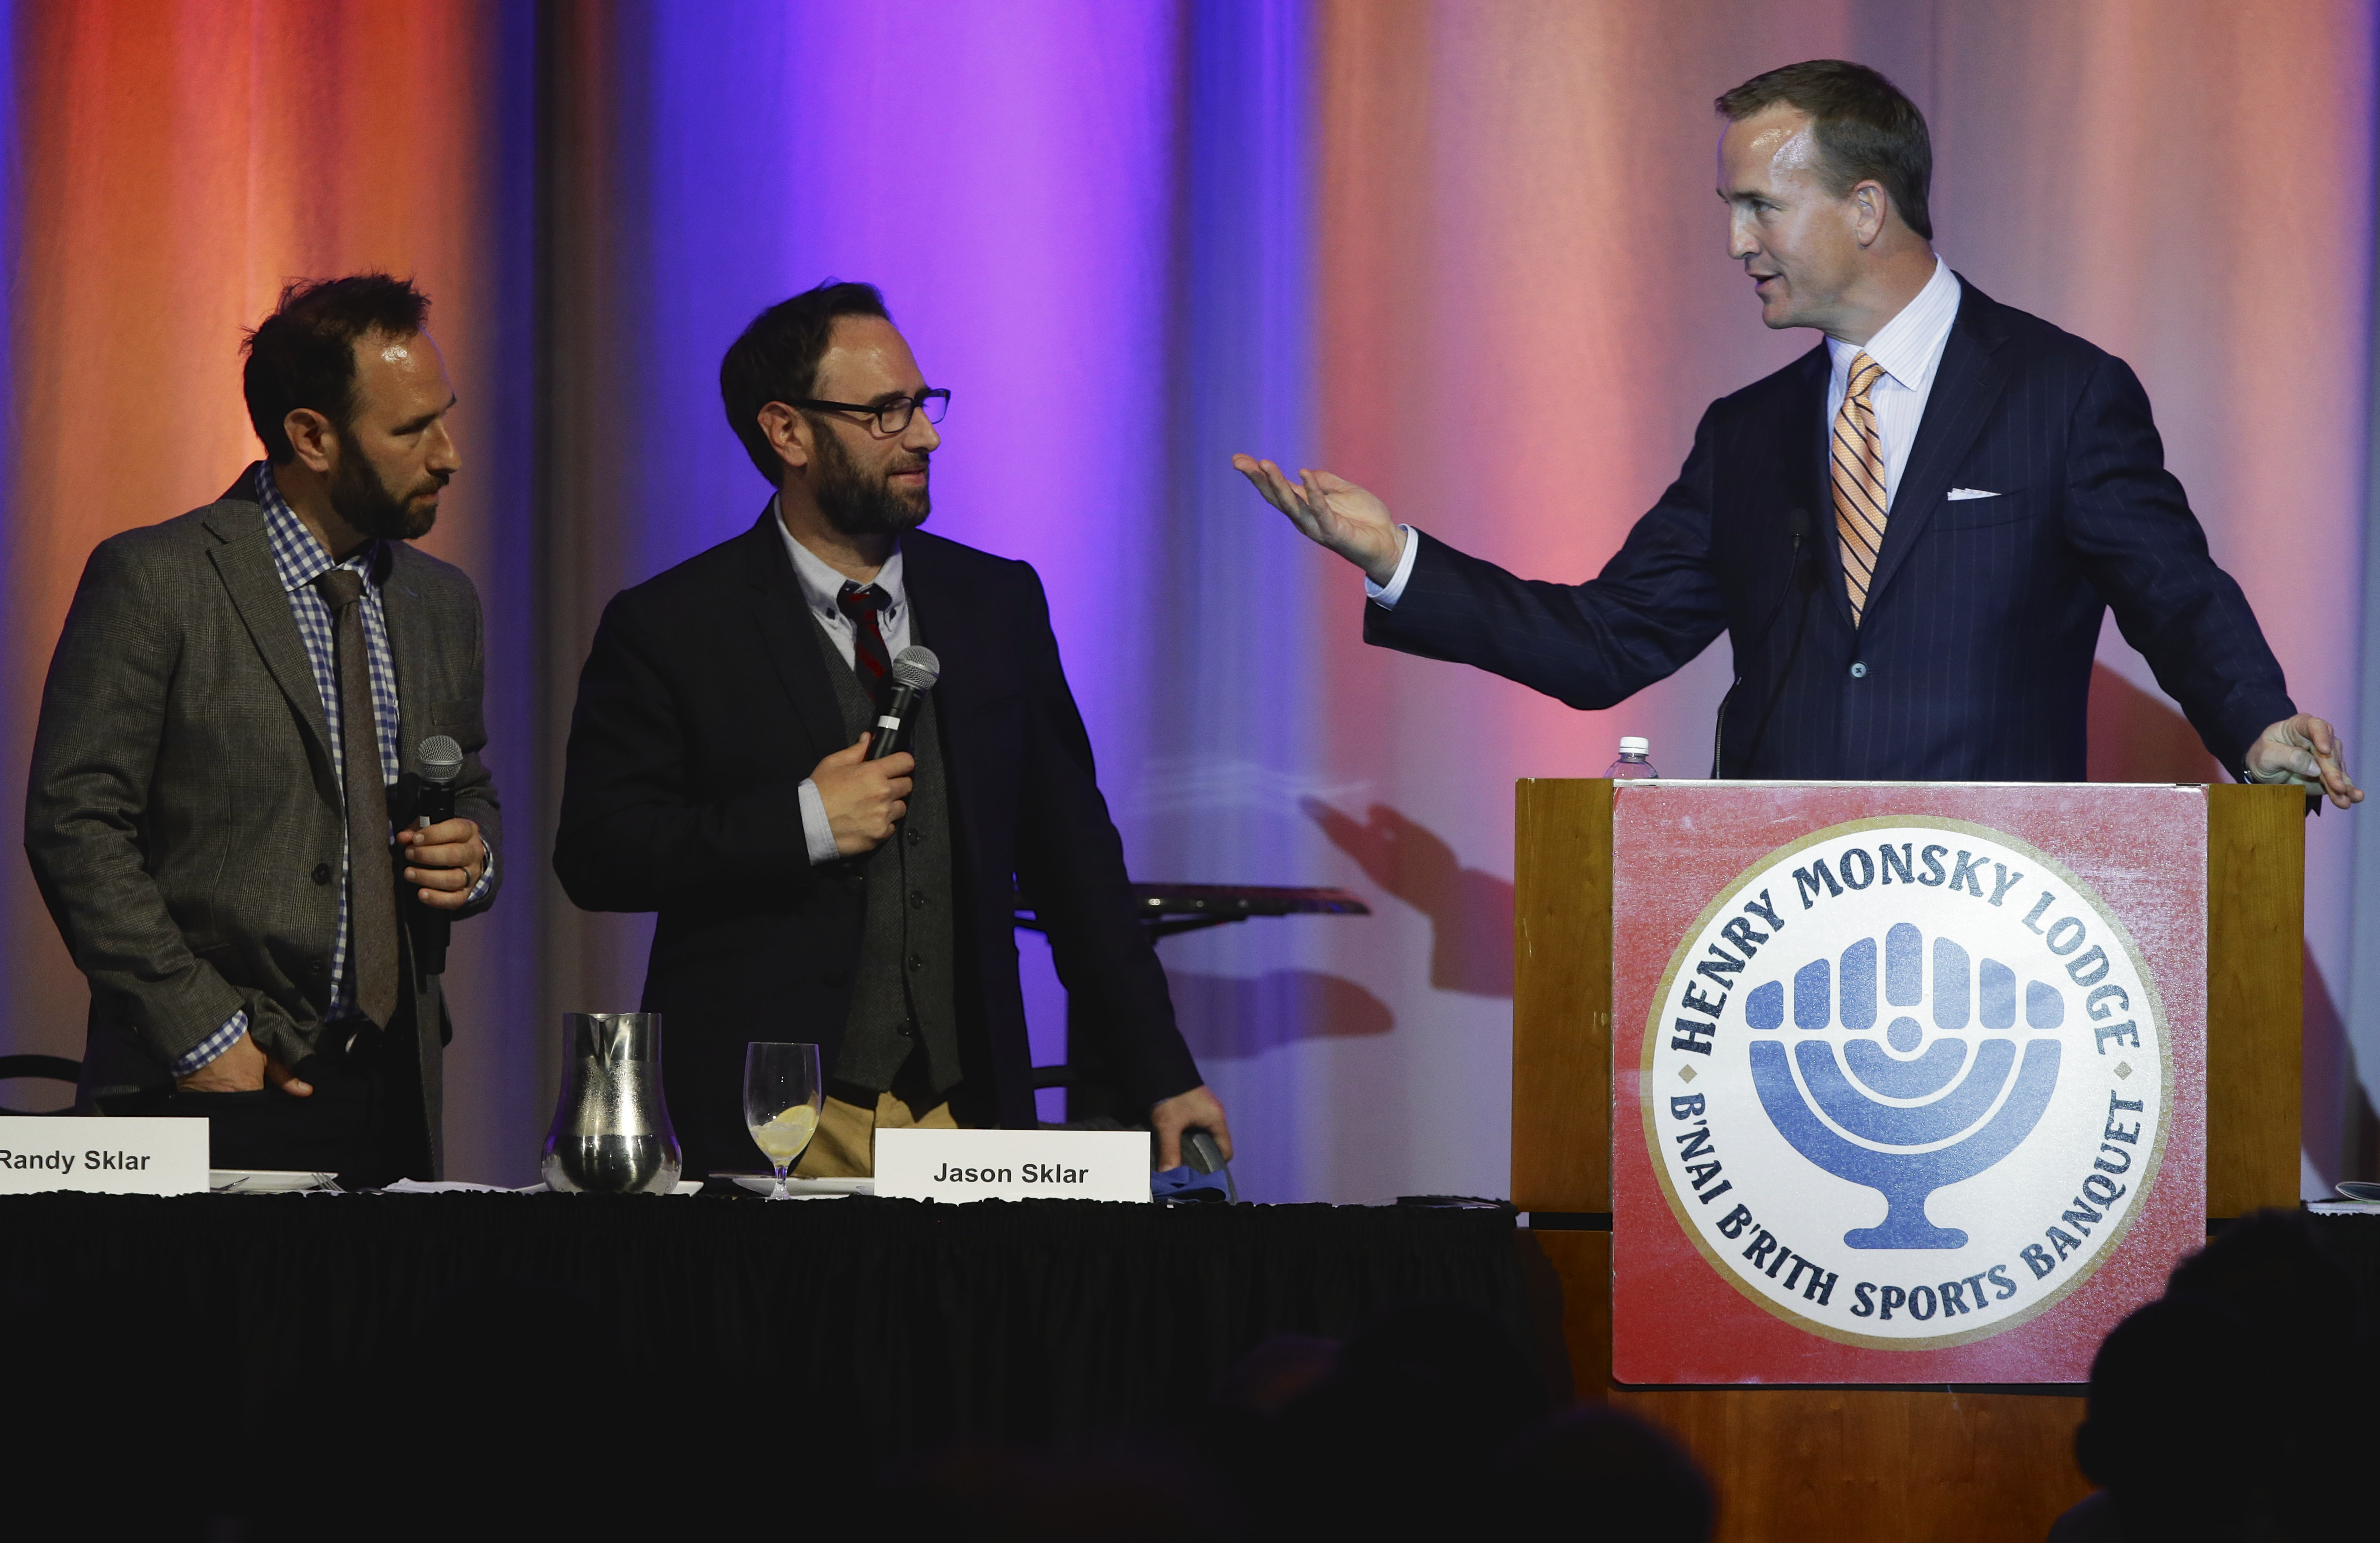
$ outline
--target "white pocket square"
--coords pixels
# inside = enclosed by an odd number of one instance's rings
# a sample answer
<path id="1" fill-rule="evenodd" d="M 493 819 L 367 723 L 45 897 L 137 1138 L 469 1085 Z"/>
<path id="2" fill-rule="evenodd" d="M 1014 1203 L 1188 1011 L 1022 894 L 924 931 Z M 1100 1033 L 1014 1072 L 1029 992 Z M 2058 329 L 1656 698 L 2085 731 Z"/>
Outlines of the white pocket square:
<path id="1" fill-rule="evenodd" d="M 2001 496 L 1998 491 L 1967 488 L 1952 488 L 1946 496 L 1951 500 L 1956 500 L 1987 499 Z"/>

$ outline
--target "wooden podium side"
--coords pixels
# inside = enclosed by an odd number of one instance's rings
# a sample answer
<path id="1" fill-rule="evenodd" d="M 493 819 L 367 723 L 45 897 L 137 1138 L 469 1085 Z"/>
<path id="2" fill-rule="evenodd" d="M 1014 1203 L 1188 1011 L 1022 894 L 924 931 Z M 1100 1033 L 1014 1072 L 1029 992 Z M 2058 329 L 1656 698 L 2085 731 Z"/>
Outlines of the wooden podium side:
<path id="1" fill-rule="evenodd" d="M 1720 1496 L 1719 1538 L 1732 1543 L 1822 1535 L 1927 1543 L 2039 1543 L 2055 1516 L 2089 1489 L 2071 1458 L 2071 1437 L 2084 1412 L 2081 1393 L 1892 1388 L 1621 1389 L 1610 1383 L 1611 782 L 1602 779 L 1527 779 L 1518 783 L 1512 1173 L 1513 1203 L 1537 1220 L 1530 1236 L 1562 1282 L 1562 1330 L 1579 1397 L 1620 1404 L 1673 1432 L 1710 1474 Z M 2296 788 L 2209 786 L 2207 1185 L 2210 1217 L 2296 1203 L 2299 1177 L 2304 797 Z"/>

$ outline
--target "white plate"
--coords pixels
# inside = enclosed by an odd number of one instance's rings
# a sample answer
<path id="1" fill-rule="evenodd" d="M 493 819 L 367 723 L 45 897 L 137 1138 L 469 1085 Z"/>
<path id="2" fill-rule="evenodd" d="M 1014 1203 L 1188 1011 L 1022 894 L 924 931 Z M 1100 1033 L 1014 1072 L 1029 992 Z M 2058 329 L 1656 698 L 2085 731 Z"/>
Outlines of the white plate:
<path id="1" fill-rule="evenodd" d="M 2380 1183 L 2362 1181 L 2347 1181 L 2338 1183 L 2336 1187 L 2338 1193 L 2349 1199 L 2365 1202 L 2380 1202 Z"/>
<path id="2" fill-rule="evenodd" d="M 218 1193 L 252 1193 L 294 1192 L 334 1187 L 335 1175 L 331 1173 L 261 1170 L 211 1170 L 209 1175 L 210 1190 Z"/>
<path id="3" fill-rule="evenodd" d="M 807 1199 L 837 1198 L 854 1194 L 873 1195 L 874 1180 L 863 1178 L 794 1178 L 787 1180 L 789 1198 Z M 764 1173 L 742 1173 L 725 1174 L 713 1172 L 711 1178 L 727 1178 L 738 1187 L 751 1192 L 766 1195 L 773 1193 L 776 1182 L 772 1175 Z"/>

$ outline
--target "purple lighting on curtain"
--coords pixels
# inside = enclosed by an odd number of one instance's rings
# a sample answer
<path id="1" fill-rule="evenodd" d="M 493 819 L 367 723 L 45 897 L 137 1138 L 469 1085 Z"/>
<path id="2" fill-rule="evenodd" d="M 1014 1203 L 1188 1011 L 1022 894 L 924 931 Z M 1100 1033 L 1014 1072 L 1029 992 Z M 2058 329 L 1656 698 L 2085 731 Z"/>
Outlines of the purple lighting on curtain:
<path id="1" fill-rule="evenodd" d="M 651 180 L 646 352 L 656 445 L 641 555 L 650 573 L 746 527 L 768 497 L 720 414 L 715 372 L 727 343 L 763 307 L 828 277 L 878 283 L 931 381 L 955 392 L 935 474 L 935 531 L 1034 562 L 1058 602 L 1058 629 L 1088 705 L 1120 708 L 1095 658 L 1133 654 L 1150 534 L 1137 515 L 1159 500 L 1166 233 L 1172 136 L 1172 27 L 1161 7 L 1082 4 L 901 11 L 868 6 L 669 6 L 655 13 L 647 86 Z"/>
<path id="2" fill-rule="evenodd" d="M 548 873 L 562 748 L 581 661 L 610 597 L 749 526 L 767 498 L 719 406 L 719 357 L 759 309 L 830 276 L 880 283 L 932 382 L 953 389 L 932 529 L 1038 568 L 1134 873 L 1144 879 L 1352 886 L 1374 915 L 1252 922 L 1164 943 L 1186 1038 L 1232 1113 L 1243 1191 L 1261 1199 L 1360 1199 L 1506 1186 L 1514 778 L 1593 774 L 1621 733 L 1648 733 L 1665 770 L 1696 776 L 1730 660 L 1724 645 L 1614 710 L 1583 714 L 1487 674 L 1362 645 L 1360 578 L 1294 535 L 1227 467 L 1238 449 L 1345 474 L 1430 535 L 1541 579 L 1592 574 L 1673 475 L 1703 408 L 1812 345 L 1753 317 L 1710 191 L 1713 93 L 1791 58 L 1859 57 L 1908 88 L 1934 126 L 1940 249 L 1977 284 L 2133 362 L 2215 546 L 2257 606 L 2300 700 L 2358 737 L 2356 694 L 2380 704 L 2380 627 L 2355 678 L 2373 223 L 2374 0 L 2251 7 L 2210 0 L 1577 4 L 1575 0 L 1012 0 L 973 5 L 762 0 L 408 0 L 402 6 L 0 0 L 0 282 L 10 428 L 0 522 L 0 802 L 19 810 L 39 683 L 81 562 L 97 540 L 206 500 L 255 452 L 238 402 L 236 344 L 285 275 L 383 266 L 423 281 L 463 398 L 465 474 L 431 549 L 470 572 L 487 609 L 489 755 L 507 808 L 505 897 L 455 942 L 449 1153 L 462 1176 L 525 1181 L 552 1097 L 557 1014 L 636 1005 L 652 919 L 577 912 Z M 2341 1165 L 2380 1058 L 2380 973 L 2352 969 L 2380 936 L 2380 811 L 2308 826 L 2309 1001 L 2343 997 L 2348 1024 L 2313 1013 L 2306 1064 L 2311 1174 Z M 22 862 L 0 885 L 0 1049 L 79 1054 L 86 995 Z M 2172 779 L 2135 753 L 2193 737 L 2111 631 L 2100 669 L 2129 717 L 2095 713 L 2095 767 L 2127 779 Z M 1062 1006 L 1043 945 L 1025 942 L 1038 1062 L 1060 1058 Z M 2199 147 L 2188 208 L 2138 175 L 2177 147 Z M 147 394 L 138 454 L 91 428 L 122 413 L 128 380 Z"/>
<path id="3" fill-rule="evenodd" d="M 1049 592 L 1062 648 L 1104 767 L 1127 773 L 1147 761 L 1155 718 L 1142 672 L 1160 646 L 1156 574 L 1162 561 L 1177 30 L 1170 7 L 1079 3 L 920 11 L 766 5 L 657 6 L 621 32 L 625 150 L 650 195 L 632 257 L 638 415 L 651 452 L 638 460 L 617 583 L 635 583 L 749 525 L 769 496 L 720 412 L 717 362 L 737 332 L 765 306 L 829 277 L 877 283 L 930 380 L 954 392 L 935 474 L 935 532 L 1035 564 Z M 1062 1004 L 1038 941 L 1026 943 L 1038 1062 L 1062 1060 Z"/>

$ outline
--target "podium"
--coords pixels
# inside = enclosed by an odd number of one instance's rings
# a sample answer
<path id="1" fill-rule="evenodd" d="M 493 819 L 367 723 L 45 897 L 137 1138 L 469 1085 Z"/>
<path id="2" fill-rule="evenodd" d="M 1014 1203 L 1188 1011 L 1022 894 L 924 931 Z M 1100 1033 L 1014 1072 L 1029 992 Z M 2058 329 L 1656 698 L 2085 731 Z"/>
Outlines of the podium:
<path id="1" fill-rule="evenodd" d="M 1512 1196 L 1561 1288 L 1561 1326 L 1577 1394 L 1623 1406 L 1672 1432 L 1714 1477 L 1724 1539 L 1816 1536 L 2034 1542 L 2087 1488 L 2070 1453 L 2092 1355 L 2107 1327 L 2161 1290 L 2165 1273 L 2217 1220 L 2298 1198 L 2304 793 L 2294 787 L 1656 782 L 1528 779 L 1518 784 Z"/>

